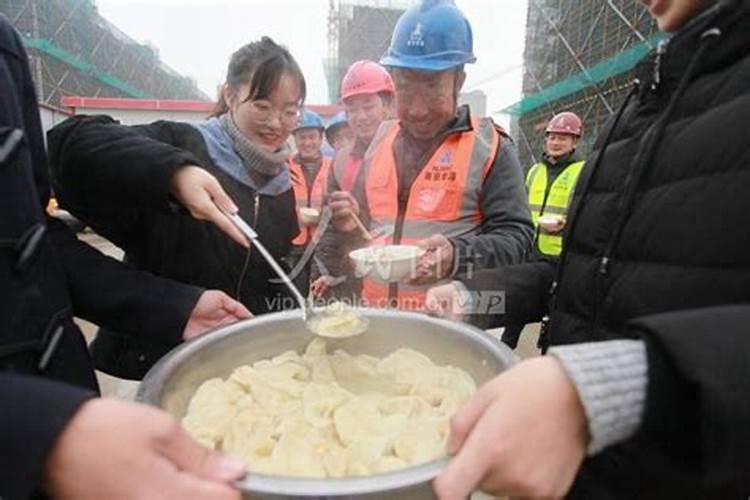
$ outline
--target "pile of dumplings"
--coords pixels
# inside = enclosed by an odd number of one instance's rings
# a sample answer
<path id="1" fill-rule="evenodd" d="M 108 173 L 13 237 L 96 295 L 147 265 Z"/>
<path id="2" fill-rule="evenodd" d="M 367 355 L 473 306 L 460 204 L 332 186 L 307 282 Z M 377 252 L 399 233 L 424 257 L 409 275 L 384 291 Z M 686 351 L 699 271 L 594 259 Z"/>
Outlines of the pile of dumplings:
<path id="1" fill-rule="evenodd" d="M 402 347 L 381 359 L 366 355 L 352 356 L 341 349 L 329 354 L 324 340 L 316 338 L 307 347 L 303 355 L 290 350 L 272 359 L 237 368 L 227 380 L 216 378 L 205 381 L 191 399 L 183 424 L 193 437 L 207 447 L 225 452 L 243 460 L 251 471 L 265 474 L 313 478 L 336 478 L 384 473 L 444 457 L 450 417 L 477 391 L 475 381 L 463 370 L 449 366 L 436 366 L 425 354 Z"/>

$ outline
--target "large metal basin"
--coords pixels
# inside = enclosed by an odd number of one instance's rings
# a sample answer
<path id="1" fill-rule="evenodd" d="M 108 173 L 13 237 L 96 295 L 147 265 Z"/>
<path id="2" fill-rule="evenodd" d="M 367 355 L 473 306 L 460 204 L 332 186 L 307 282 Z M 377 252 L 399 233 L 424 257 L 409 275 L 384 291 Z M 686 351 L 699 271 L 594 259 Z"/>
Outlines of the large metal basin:
<path id="1" fill-rule="evenodd" d="M 299 311 L 266 315 L 220 329 L 177 347 L 160 360 L 148 373 L 139 387 L 137 399 L 165 410 L 180 419 L 184 416 L 190 398 L 202 382 L 213 377 L 227 377 L 239 366 L 275 356 L 289 349 L 301 351 L 314 336 L 304 327 Z M 370 329 L 364 334 L 353 338 L 329 342 L 329 349 L 341 347 L 350 353 L 383 356 L 400 347 L 413 348 L 425 354 L 438 364 L 449 364 L 466 370 L 480 384 L 513 364 L 517 357 L 496 338 L 465 324 L 431 318 L 420 314 L 364 309 L 363 313 L 370 321 Z M 445 465 L 445 459 L 391 473 L 352 478 L 316 480 L 263 475 L 251 473 L 240 484 L 247 497 L 255 499 L 308 498 L 425 499 L 434 497 L 431 481 Z"/>

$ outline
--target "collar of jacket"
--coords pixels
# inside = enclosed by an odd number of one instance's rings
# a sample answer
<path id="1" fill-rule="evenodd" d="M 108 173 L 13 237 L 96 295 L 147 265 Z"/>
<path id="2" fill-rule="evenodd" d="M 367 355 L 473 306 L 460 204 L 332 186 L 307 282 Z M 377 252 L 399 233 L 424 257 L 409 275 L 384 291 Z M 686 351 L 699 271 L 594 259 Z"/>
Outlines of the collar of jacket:
<path id="1" fill-rule="evenodd" d="M 260 195 L 277 196 L 291 189 L 291 178 L 288 168 L 282 168 L 279 174 L 271 178 L 261 186 L 250 176 L 242 160 L 235 152 L 231 138 L 218 118 L 211 119 L 190 124 L 201 133 L 214 166 L 239 182 L 255 191 Z"/>
<path id="2" fill-rule="evenodd" d="M 402 156 L 397 152 L 406 150 L 412 152 L 419 151 L 418 157 L 424 159 L 428 154 L 432 154 L 446 138 L 449 135 L 473 130 L 471 123 L 470 111 L 468 105 L 463 105 L 458 107 L 456 117 L 444 128 L 442 132 L 438 132 L 433 139 L 428 142 L 417 140 L 405 129 L 401 127 L 395 140 L 394 145 L 394 151 L 397 157 Z M 416 163 L 422 163 L 421 161 Z"/>
<path id="3" fill-rule="evenodd" d="M 441 139 L 448 135 L 456 133 L 461 133 L 473 130 L 471 120 L 470 109 L 468 105 L 462 105 L 457 108 L 456 116 L 452 122 L 447 126 L 444 132 L 440 135 Z"/>
<path id="4" fill-rule="evenodd" d="M 717 28 L 723 33 L 718 42 L 703 56 L 693 79 L 731 64 L 750 52 L 750 31 L 747 27 L 750 23 L 750 3 L 745 0 L 720 0 L 681 29 L 671 34 L 650 57 L 636 67 L 636 75 L 641 83 L 641 97 L 647 94 L 649 90 L 659 95 L 667 94 L 675 89 L 695 52 L 701 44 L 701 37 L 706 30 Z"/>
<path id="5" fill-rule="evenodd" d="M 553 163 L 551 159 L 547 153 L 543 153 L 542 158 L 543 163 L 550 169 L 562 169 L 573 163 L 580 161 L 577 155 L 575 150 L 563 156 L 555 162 Z"/>

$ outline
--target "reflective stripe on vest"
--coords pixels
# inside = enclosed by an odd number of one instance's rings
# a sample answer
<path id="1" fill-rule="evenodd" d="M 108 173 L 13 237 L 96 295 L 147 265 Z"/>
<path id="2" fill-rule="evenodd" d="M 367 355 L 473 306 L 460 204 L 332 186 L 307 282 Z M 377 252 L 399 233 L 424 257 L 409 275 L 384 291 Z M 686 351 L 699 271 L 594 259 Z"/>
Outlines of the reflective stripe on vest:
<path id="1" fill-rule="evenodd" d="M 471 117 L 472 130 L 448 135 L 419 173 L 410 190 L 404 216 L 402 236 L 399 244 L 413 244 L 422 239 L 439 233 L 450 238 L 462 235 L 480 232 L 482 217 L 479 205 L 482 186 L 495 158 L 500 142 L 500 135 L 489 118 L 480 119 Z M 385 122 L 368 151 L 363 164 L 367 200 L 373 228 L 395 224 L 398 211 L 398 174 L 392 147 L 401 127 L 394 122 Z M 366 277 L 363 281 L 362 299 L 368 307 L 395 307 L 400 309 L 423 310 L 427 287 L 410 286 L 399 283 L 397 287 Z M 376 244 L 394 244 L 393 235 L 378 240 Z"/>
<path id="2" fill-rule="evenodd" d="M 538 227 L 538 220 L 543 215 L 557 215 L 565 219 L 577 180 L 584 163 L 583 161 L 570 164 L 558 175 L 550 188 L 545 201 L 545 195 L 548 184 L 548 170 L 546 165 L 542 163 L 535 164 L 529 171 L 527 178 L 528 199 L 533 222 L 537 232 L 536 244 L 539 251 L 546 255 L 559 256 L 562 250 L 562 236 L 542 233 Z"/>
<path id="3" fill-rule="evenodd" d="M 292 159 L 288 161 L 291 177 L 291 181 L 295 196 L 297 210 L 299 219 L 299 209 L 305 207 L 310 207 L 322 210 L 326 189 L 328 174 L 332 160 L 323 156 L 320 167 L 314 179 L 312 187 L 308 190 L 307 184 L 302 165 Z M 300 223 L 300 234 L 291 242 L 296 246 L 304 246 L 311 240 L 315 229 L 313 226 L 302 226 Z"/>

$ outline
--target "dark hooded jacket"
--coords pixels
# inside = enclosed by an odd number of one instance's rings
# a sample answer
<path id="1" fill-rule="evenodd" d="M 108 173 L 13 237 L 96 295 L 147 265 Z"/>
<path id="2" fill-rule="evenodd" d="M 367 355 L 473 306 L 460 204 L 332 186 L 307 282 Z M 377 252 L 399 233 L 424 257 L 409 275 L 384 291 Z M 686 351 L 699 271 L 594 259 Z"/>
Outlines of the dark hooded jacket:
<path id="1" fill-rule="evenodd" d="M 0 430 L 0 498 L 11 500 L 37 499 L 45 460 L 58 436 L 81 405 L 98 392 L 97 382 L 83 336 L 73 320 L 74 315 L 99 324 L 117 328 L 125 335 L 134 337 L 158 336 L 170 344 L 178 342 L 190 314 L 203 290 L 161 279 L 130 269 L 81 242 L 61 222 L 45 217 L 44 209 L 49 199 L 49 185 L 41 124 L 26 54 L 21 39 L 4 16 L 0 15 L 0 174 Z"/>

